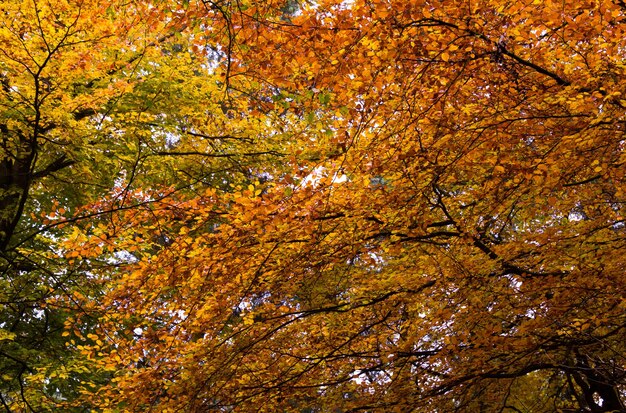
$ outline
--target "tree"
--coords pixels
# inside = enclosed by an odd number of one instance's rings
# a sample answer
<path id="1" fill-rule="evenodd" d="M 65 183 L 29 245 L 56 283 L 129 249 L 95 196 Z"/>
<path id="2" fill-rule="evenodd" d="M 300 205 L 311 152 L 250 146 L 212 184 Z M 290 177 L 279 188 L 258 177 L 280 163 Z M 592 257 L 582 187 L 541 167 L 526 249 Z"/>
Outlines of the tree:
<path id="1" fill-rule="evenodd" d="M 255 131 L 281 147 L 282 161 L 266 158 L 244 172 L 245 179 L 174 193 L 156 189 L 157 178 L 123 198 L 132 205 L 148 202 L 151 208 L 118 208 L 116 193 L 92 204 L 93 211 L 118 209 L 114 219 L 89 232 L 80 228 L 59 247 L 76 249 L 85 262 L 115 260 L 116 268 L 89 269 L 94 284 L 100 285 L 98 300 L 84 299 L 85 312 L 97 318 L 78 349 L 113 381 L 93 391 L 84 386 L 94 407 L 107 411 L 511 411 L 624 412 L 624 276 L 622 267 L 624 174 L 623 23 L 626 7 L 620 3 L 453 1 L 326 1 L 295 5 L 291 2 L 188 2 L 179 24 L 201 28 L 218 46 L 220 83 L 238 110 L 226 111 L 243 123 L 257 121 Z M 203 157 L 206 151 L 158 149 L 158 156 L 181 154 Z M 183 38 L 198 49 L 205 37 L 184 34 Z M 163 1 L 153 8 L 158 15 L 171 6 Z"/>
<path id="2" fill-rule="evenodd" d="M 108 380 L 107 374 L 100 375 L 89 360 L 82 360 L 76 339 L 91 337 L 98 320 L 87 312 L 87 301 L 97 299 L 103 287 L 95 282 L 91 269 L 98 266 L 104 271 L 123 259 L 104 261 L 82 259 L 85 254 L 69 245 L 87 236 L 113 237 L 116 211 L 138 208 L 150 209 L 150 204 L 178 192 L 191 193 L 207 185 L 222 187 L 234 182 L 248 181 L 258 172 L 257 161 L 279 154 L 258 127 L 273 116 L 269 111 L 250 118 L 240 103 L 231 103 L 238 92 L 224 93 L 223 77 L 218 71 L 221 56 L 210 33 L 201 33 L 201 27 L 182 20 L 184 9 L 177 5 L 157 9 L 141 2 L 98 1 L 3 1 L 0 5 L 0 152 L 0 404 L 5 411 L 69 411 L 68 403 L 78 396 L 77 387 L 95 386 Z M 97 203 L 107 197 L 110 203 Z M 233 88 L 241 85 L 232 79 Z"/>

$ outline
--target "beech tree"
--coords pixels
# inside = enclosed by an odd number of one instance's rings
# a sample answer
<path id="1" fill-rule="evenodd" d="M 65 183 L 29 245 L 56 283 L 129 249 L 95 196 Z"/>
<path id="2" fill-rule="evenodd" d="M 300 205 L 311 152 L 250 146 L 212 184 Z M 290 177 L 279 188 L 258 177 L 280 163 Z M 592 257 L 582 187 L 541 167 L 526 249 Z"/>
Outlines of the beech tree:
<path id="1" fill-rule="evenodd" d="M 119 165 L 102 189 L 67 205 L 85 204 L 58 235 L 45 233 L 57 274 L 85 274 L 88 293 L 55 293 L 48 302 L 69 308 L 64 314 L 66 350 L 90 375 L 73 376 L 82 398 L 53 400 L 57 407 L 109 411 L 283 411 L 296 412 L 403 411 L 602 412 L 625 411 L 625 281 L 621 256 L 624 243 L 624 22 L 626 7 L 622 2 L 522 1 L 323 1 L 315 2 L 166 2 L 109 9 L 112 17 L 126 16 L 151 37 L 127 35 L 125 25 L 118 37 L 143 45 L 99 41 L 119 65 L 141 64 L 134 70 L 104 69 L 98 79 L 120 78 L 135 86 L 119 100 L 108 96 L 95 112 L 80 119 L 76 110 L 60 109 L 65 118 L 90 125 L 95 135 L 108 137 L 100 150 L 135 155 L 135 163 Z M 27 193 L 35 211 L 46 211 L 35 202 L 50 192 L 43 186 Z M 2 393 L 7 411 L 20 394 Z M 22 119 L 24 137 L 33 134 L 32 121 Z M 130 151 L 119 143 L 143 137 Z M 6 100 L 23 89 L 9 86 Z M 41 167 L 54 176 L 57 167 Z M 17 339 L 8 331 L 5 342 Z"/>
<path id="2" fill-rule="evenodd" d="M 104 315 L 102 344 L 91 351 L 109 349 L 103 365 L 121 372 L 101 394 L 109 409 L 207 410 L 268 411 L 623 411 L 624 281 L 620 258 L 624 227 L 622 213 L 624 102 L 621 98 L 624 6 L 620 3 L 516 2 L 324 2 L 301 4 L 297 13 L 286 15 L 282 4 L 215 4 L 207 13 L 231 15 L 231 76 L 252 76 L 281 90 L 277 103 L 326 132 L 314 138 L 298 137 L 289 158 L 290 173 L 273 175 L 271 182 L 222 194 L 214 190 L 146 214 L 129 213 L 126 222 L 152 222 L 141 239 L 154 239 L 152 232 L 169 227 L 170 247 L 137 256 L 137 262 L 120 272 L 100 305 Z"/>
<path id="3" fill-rule="evenodd" d="M 107 380 L 107 374 L 100 376 L 89 360 L 81 360 L 74 339 L 90 335 L 98 320 L 83 307 L 82 300 L 96 300 L 102 288 L 90 270 L 97 265 L 115 266 L 122 258 L 99 262 L 82 259 L 80 250 L 62 247 L 61 240 L 80 241 L 81 234 L 100 235 L 98 227 L 107 224 L 110 237 L 115 233 L 114 211 L 149 207 L 150 203 L 176 192 L 190 192 L 206 185 L 218 187 L 249 180 L 255 173 L 255 162 L 280 154 L 262 138 L 266 132 L 258 128 L 272 117 L 268 112 L 245 117 L 246 108 L 234 103 L 240 82 L 231 80 L 232 90 L 224 94 L 223 77 L 215 68 L 223 57 L 210 33 L 200 33 L 198 25 L 184 19 L 184 9 L 177 5 L 157 9 L 148 3 L 109 1 L 3 1 L 0 5 L 0 326 L 0 407 L 8 412 L 71 411 L 68 403 L 78 395 L 76 386 L 96 385 Z M 104 209 L 94 205 L 106 196 L 111 200 Z M 76 322 L 71 330 L 64 330 L 68 317 Z M 129 195 L 144 192 L 142 199 Z"/>

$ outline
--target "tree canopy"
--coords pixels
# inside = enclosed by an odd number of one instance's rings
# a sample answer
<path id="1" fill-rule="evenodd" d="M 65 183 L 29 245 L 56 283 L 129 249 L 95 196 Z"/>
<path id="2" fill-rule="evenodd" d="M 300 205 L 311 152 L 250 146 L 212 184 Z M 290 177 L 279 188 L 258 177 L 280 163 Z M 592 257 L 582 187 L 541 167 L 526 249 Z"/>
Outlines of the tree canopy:
<path id="1" fill-rule="evenodd" d="M 623 269 L 625 172 L 626 84 L 625 4 L 620 1 L 409 1 L 389 0 L 120 2 L 116 1 L 8 1 L 0 5 L 1 160 L 0 167 L 0 283 L 0 401 L 5 411 L 202 412 L 209 411 L 362 412 L 626 412 L 626 276 Z"/>

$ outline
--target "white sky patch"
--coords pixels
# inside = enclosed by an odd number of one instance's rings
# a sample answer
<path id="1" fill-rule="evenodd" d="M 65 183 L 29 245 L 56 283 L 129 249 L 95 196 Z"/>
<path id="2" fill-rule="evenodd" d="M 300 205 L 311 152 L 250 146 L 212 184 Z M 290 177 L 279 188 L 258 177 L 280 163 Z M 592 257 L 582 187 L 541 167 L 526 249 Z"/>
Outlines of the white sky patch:
<path id="1" fill-rule="evenodd" d="M 318 166 L 302 180 L 301 185 L 304 186 L 310 185 L 313 186 L 317 186 L 318 182 L 323 178 L 329 176 L 329 171 L 323 166 Z M 334 172 L 332 176 L 332 183 L 335 184 L 346 182 L 348 181 L 348 176 L 340 171 L 341 172 Z"/>

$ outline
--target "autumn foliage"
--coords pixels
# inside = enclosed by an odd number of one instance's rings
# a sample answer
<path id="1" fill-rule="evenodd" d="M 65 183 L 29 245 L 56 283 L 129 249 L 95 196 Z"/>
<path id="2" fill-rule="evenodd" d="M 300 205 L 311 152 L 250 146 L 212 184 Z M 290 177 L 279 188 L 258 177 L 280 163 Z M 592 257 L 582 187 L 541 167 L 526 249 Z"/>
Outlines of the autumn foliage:
<path id="1" fill-rule="evenodd" d="M 2 151 L 0 238 L 5 294 L 0 332 L 1 402 L 6 411 L 83 410 L 110 412 L 238 411 L 245 412 L 603 412 L 626 411 L 626 279 L 623 262 L 626 224 L 624 220 L 625 42 L 626 6 L 623 2 L 523 1 L 280 1 L 38 2 L 0 5 L 6 21 L 0 28 L 0 58 Z M 33 336 L 48 337 L 39 346 L 27 344 Z"/>

